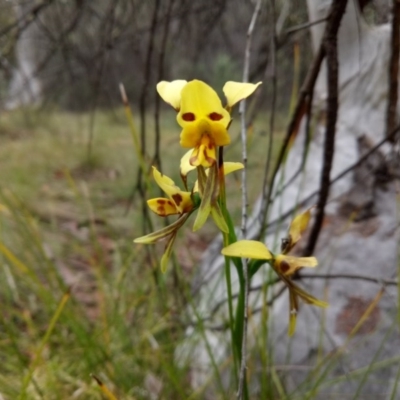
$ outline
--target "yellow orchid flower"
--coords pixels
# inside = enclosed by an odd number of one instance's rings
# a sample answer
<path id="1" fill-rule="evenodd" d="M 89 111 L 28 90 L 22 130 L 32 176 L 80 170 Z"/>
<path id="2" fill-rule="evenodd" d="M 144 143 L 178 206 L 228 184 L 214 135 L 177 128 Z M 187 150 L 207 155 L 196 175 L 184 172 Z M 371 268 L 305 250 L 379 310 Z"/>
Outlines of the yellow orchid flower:
<path id="1" fill-rule="evenodd" d="M 248 258 L 262 260 L 273 260 L 272 264 L 275 270 L 280 274 L 284 276 L 291 276 L 299 269 L 303 267 L 308 267 L 312 268 L 317 266 L 318 263 L 316 257 L 297 257 L 281 254 L 273 256 L 266 245 L 262 242 L 251 240 L 240 240 L 222 249 L 221 254 L 232 257 Z"/>
<path id="2" fill-rule="evenodd" d="M 188 213 L 193 209 L 193 203 L 190 192 L 183 191 L 176 185 L 172 179 L 165 175 L 162 175 L 153 165 L 153 175 L 156 182 L 161 189 L 167 194 L 169 198 L 154 198 L 147 201 L 149 207 L 152 211 L 161 216 L 166 216 L 170 215 Z"/>
<path id="3" fill-rule="evenodd" d="M 223 107 L 220 99 L 215 91 L 208 85 L 202 81 L 196 80 L 188 82 L 180 80 L 170 82 L 162 81 L 157 86 L 157 90 L 163 100 L 170 104 L 178 111 L 177 122 L 182 128 L 180 139 L 181 147 L 193 149 L 190 159 L 190 164 L 193 166 L 211 167 L 216 161 L 216 147 L 230 144 L 230 137 L 227 131 L 231 121 L 229 112 L 232 106 L 241 100 L 251 95 L 262 82 L 256 84 L 233 82 L 227 82 L 224 87 L 224 92 L 227 98 L 227 106 Z"/>
<path id="4" fill-rule="evenodd" d="M 290 305 L 288 333 L 291 337 L 295 330 L 298 308 L 298 296 L 306 303 L 321 307 L 327 307 L 328 304 L 314 297 L 296 285 L 290 280 L 290 276 L 294 274 L 299 269 L 304 267 L 315 268 L 318 263 L 316 257 L 296 257 L 283 254 L 273 255 L 264 243 L 252 240 L 241 240 L 222 249 L 221 253 L 225 256 L 232 257 L 248 258 L 259 260 L 264 260 L 270 264 L 283 282 L 285 283 L 289 290 L 289 301 Z M 304 230 L 309 218 L 307 212 L 295 218 L 291 225 L 292 232 L 296 237 L 300 238 L 301 234 Z"/>
<path id="5" fill-rule="evenodd" d="M 185 85 L 181 91 L 181 106 L 177 118 L 177 122 L 183 129 L 181 133 L 180 142 L 181 146 L 185 148 L 194 148 L 190 161 L 191 165 L 196 166 L 201 165 L 208 168 L 216 162 L 216 146 L 224 146 L 230 144 L 230 137 L 227 130 L 231 120 L 229 112 L 223 106 L 216 92 L 209 86 L 203 82 L 198 80 L 193 80 Z"/>

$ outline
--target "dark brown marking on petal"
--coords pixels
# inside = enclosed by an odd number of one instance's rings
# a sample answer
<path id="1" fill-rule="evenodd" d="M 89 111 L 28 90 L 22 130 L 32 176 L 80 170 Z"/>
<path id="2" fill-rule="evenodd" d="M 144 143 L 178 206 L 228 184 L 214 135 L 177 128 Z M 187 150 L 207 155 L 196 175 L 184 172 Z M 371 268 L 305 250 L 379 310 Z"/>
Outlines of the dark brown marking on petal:
<path id="1" fill-rule="evenodd" d="M 209 118 L 213 121 L 219 121 L 224 117 L 220 114 L 215 112 L 211 112 L 213 113 L 209 114 Z"/>
<path id="2" fill-rule="evenodd" d="M 214 164 L 216 160 L 208 155 L 207 150 L 205 147 L 203 150 L 204 157 L 210 165 L 210 166 Z"/>
<path id="3" fill-rule="evenodd" d="M 172 201 L 168 200 L 168 202 L 167 202 L 170 206 L 174 207 L 174 205 Z"/>
<path id="4" fill-rule="evenodd" d="M 195 120 L 195 116 L 194 114 L 189 112 L 190 113 L 185 113 L 182 115 L 182 119 L 185 121 L 190 122 Z"/>
<path id="5" fill-rule="evenodd" d="M 280 264 L 280 270 L 282 273 L 286 273 L 290 269 L 290 265 L 285 261 L 281 261 Z"/>
<path id="6" fill-rule="evenodd" d="M 166 211 L 164 207 L 163 206 L 159 206 L 158 208 L 157 206 L 157 211 L 158 215 L 163 216 L 164 216 L 166 215 Z"/>
<path id="7" fill-rule="evenodd" d="M 181 203 L 183 199 L 181 195 L 179 193 L 175 193 L 177 194 L 172 195 L 172 197 L 176 205 L 179 207 L 179 206 Z"/>
<path id="8" fill-rule="evenodd" d="M 166 203 L 166 200 L 162 199 L 158 199 L 157 202 L 158 204 L 163 205 Z"/>

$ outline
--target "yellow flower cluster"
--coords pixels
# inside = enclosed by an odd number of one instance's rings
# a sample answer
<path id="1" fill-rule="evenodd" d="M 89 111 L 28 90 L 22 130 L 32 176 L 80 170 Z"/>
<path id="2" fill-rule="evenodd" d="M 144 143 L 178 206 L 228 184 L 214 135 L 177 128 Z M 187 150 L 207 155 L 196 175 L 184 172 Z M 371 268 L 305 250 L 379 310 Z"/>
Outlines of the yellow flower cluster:
<path id="1" fill-rule="evenodd" d="M 154 198 L 147 201 L 148 205 L 151 210 L 160 216 L 179 215 L 178 219 L 172 224 L 160 230 L 134 240 L 135 243 L 151 244 L 163 239 L 168 238 L 165 252 L 161 261 L 161 269 L 165 271 L 175 238 L 178 230 L 193 212 L 198 209 L 193 229 L 195 231 L 201 228 L 210 214 L 221 231 L 227 233 L 228 229 L 226 222 L 221 212 L 218 202 L 220 178 L 219 171 L 223 171 L 223 175 L 244 167 L 241 163 L 224 163 L 218 166 L 217 155 L 217 148 L 228 145 L 230 141 L 228 130 L 231 120 L 230 113 L 233 106 L 253 93 L 262 82 L 255 84 L 235 82 L 228 82 L 222 87 L 228 103 L 224 107 L 216 92 L 207 84 L 199 80 L 188 81 L 176 80 L 171 82 L 162 81 L 157 86 L 157 90 L 162 99 L 173 107 L 177 112 L 177 122 L 181 126 L 180 143 L 181 147 L 191 149 L 182 158 L 180 168 L 181 176 L 186 190 L 181 190 L 172 179 L 164 175 L 153 166 L 153 176 L 157 184 L 166 194 L 168 198 Z M 187 187 L 187 173 L 196 169 L 199 177 L 191 191 Z"/>

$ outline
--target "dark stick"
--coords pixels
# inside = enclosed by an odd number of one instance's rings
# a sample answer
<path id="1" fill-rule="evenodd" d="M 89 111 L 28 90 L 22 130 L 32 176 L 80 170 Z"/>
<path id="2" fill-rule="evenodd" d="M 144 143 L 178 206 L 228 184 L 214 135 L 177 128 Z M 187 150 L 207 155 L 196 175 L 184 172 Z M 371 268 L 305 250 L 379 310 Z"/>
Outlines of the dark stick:
<path id="1" fill-rule="evenodd" d="M 392 13 L 393 17 L 392 22 L 391 51 L 391 56 L 389 66 L 389 90 L 386 125 L 386 134 L 388 135 L 397 125 L 397 113 L 398 91 L 399 56 L 400 52 L 400 0 L 393 0 L 393 8 Z M 391 141 L 395 142 L 396 138 L 394 136 Z"/>
<path id="2" fill-rule="evenodd" d="M 328 198 L 330 187 L 330 174 L 333 162 L 335 138 L 337 116 L 338 110 L 338 69 L 337 46 L 337 36 L 341 20 L 345 11 L 347 0 L 335 0 L 332 5 L 332 13 L 327 23 L 326 32 L 323 42 L 327 59 L 327 83 L 328 87 L 327 114 L 327 121 L 324 146 L 323 163 L 319 196 L 316 215 L 314 223 L 311 229 L 310 236 L 306 247 L 304 251 L 304 255 L 310 255 L 314 250 L 322 225 L 325 212 L 325 208 Z"/>
<path id="3" fill-rule="evenodd" d="M 262 227 L 264 227 L 269 208 L 271 201 L 272 193 L 274 186 L 275 180 L 280 168 L 283 163 L 292 135 L 296 133 L 299 127 L 299 125 L 307 107 L 311 92 L 313 91 L 325 54 L 325 48 L 322 43 L 318 51 L 308 72 L 305 80 L 301 88 L 299 98 L 297 102 L 295 110 L 286 132 L 286 135 L 283 141 L 274 170 L 273 171 L 266 198 L 265 210 L 262 211 L 263 218 L 260 222 Z"/>

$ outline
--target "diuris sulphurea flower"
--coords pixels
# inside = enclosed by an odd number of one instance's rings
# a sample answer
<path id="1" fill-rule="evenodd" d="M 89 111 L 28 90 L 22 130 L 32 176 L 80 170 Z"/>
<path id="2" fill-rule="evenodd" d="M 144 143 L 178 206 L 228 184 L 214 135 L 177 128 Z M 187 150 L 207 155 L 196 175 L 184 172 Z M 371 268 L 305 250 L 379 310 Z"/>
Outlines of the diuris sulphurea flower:
<path id="1" fill-rule="evenodd" d="M 164 239 L 168 239 L 163 256 L 161 260 L 161 266 L 162 272 L 165 272 L 173 247 L 178 230 L 184 225 L 186 221 L 195 210 L 199 208 L 199 214 L 202 208 L 201 205 L 205 196 L 204 189 L 200 190 L 200 187 L 204 187 L 206 178 L 202 177 L 202 185 L 196 181 L 191 192 L 181 190 L 172 179 L 164 175 L 153 166 L 153 177 L 160 188 L 167 194 L 168 198 L 164 198 L 160 197 L 147 200 L 148 207 L 158 215 L 164 217 L 172 215 L 179 215 L 178 219 L 168 226 L 144 236 L 135 239 L 134 242 L 144 244 L 153 244 Z M 212 202 L 208 203 L 204 203 L 210 205 L 210 209 L 205 217 L 206 219 L 210 213 L 219 228 L 223 231 L 228 229 L 217 204 Z M 224 165 L 224 171 L 225 175 L 243 168 L 243 164 L 239 163 L 227 162 Z M 186 155 L 182 158 L 181 167 L 181 176 L 186 178 L 187 174 L 196 167 L 186 165 L 188 156 Z M 205 177 L 209 174 L 209 170 L 205 170 Z M 201 228 L 194 226 L 194 230 Z M 187 185 L 185 180 L 185 186 Z"/>
<path id="2" fill-rule="evenodd" d="M 228 129 L 231 122 L 230 111 L 235 104 L 251 95 L 262 82 L 256 84 L 235 82 L 227 82 L 224 86 L 223 91 L 228 102 L 224 108 L 216 92 L 208 85 L 202 81 L 198 80 L 187 82 L 183 80 L 177 80 L 170 82 L 162 81 L 157 86 L 157 90 L 161 97 L 178 112 L 177 121 L 181 128 L 180 143 L 182 147 L 193 149 L 189 160 L 192 166 L 202 166 L 206 168 L 210 167 L 216 163 L 216 147 L 230 144 L 230 137 L 228 133 Z"/>
<path id="3" fill-rule="evenodd" d="M 282 253 L 274 255 L 263 242 L 251 240 L 241 240 L 230 245 L 222 249 L 222 254 L 226 256 L 233 257 L 247 258 L 255 260 L 262 260 L 270 264 L 281 280 L 285 283 L 289 290 L 290 315 L 289 320 L 289 335 L 293 334 L 295 330 L 298 307 L 298 296 L 306 303 L 321 307 L 327 307 L 327 303 L 317 299 L 293 283 L 290 277 L 299 269 L 305 267 L 312 268 L 316 267 L 318 263 L 316 257 L 298 257 L 286 255 L 295 245 L 300 240 L 301 236 L 307 227 L 311 216 L 310 209 L 294 218 L 290 226 L 288 237 L 282 241 Z"/>

